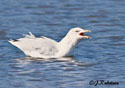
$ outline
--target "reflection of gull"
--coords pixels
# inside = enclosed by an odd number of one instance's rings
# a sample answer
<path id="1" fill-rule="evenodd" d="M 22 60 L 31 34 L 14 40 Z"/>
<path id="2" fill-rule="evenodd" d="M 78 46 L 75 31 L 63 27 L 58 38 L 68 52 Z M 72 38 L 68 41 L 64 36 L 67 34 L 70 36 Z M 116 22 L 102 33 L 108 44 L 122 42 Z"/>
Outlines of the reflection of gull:
<path id="1" fill-rule="evenodd" d="M 18 67 L 24 67 L 28 65 L 34 61 L 43 62 L 48 63 L 53 62 L 57 63 L 55 62 L 65 62 L 62 64 L 68 64 L 69 63 L 73 65 L 85 66 L 84 65 L 84 63 L 76 60 L 74 57 L 70 56 L 69 57 L 65 57 L 55 58 L 35 58 L 31 57 L 19 58 L 15 59 L 18 61 L 18 65 L 17 63 Z"/>
<path id="2" fill-rule="evenodd" d="M 76 58 L 72 57 L 68 57 L 54 58 L 38 58 L 27 57 L 23 58 L 18 58 L 16 59 L 17 61 L 16 65 L 19 67 L 27 67 L 25 66 L 29 65 L 35 61 L 40 62 L 41 62 L 41 65 L 43 61 L 46 65 L 52 63 L 50 62 L 54 63 L 58 63 L 59 62 L 63 64 L 61 65 L 68 65 L 81 66 L 79 67 L 84 66 L 85 67 L 86 65 L 87 67 L 90 66 L 96 65 L 101 63 L 100 62 L 94 63 L 87 63 L 89 62 L 85 63 L 81 61 L 76 60 Z M 47 65 L 50 66 L 52 65 Z"/>
<path id="3" fill-rule="evenodd" d="M 38 38 L 36 37 L 30 32 L 30 35 L 27 35 L 23 38 L 22 38 L 15 40 L 10 40 L 9 42 L 20 49 L 28 56 L 42 58 L 56 58 L 65 56 L 69 55 L 69 54 L 72 50 L 74 46 L 78 43 L 78 41 L 84 38 L 89 38 L 89 36 L 85 36 L 84 33 L 86 32 L 90 32 L 90 30 L 85 30 L 81 28 L 77 27 L 78 28 L 72 28 L 67 34 L 60 42 L 56 42 L 56 41 L 43 36 Z"/>

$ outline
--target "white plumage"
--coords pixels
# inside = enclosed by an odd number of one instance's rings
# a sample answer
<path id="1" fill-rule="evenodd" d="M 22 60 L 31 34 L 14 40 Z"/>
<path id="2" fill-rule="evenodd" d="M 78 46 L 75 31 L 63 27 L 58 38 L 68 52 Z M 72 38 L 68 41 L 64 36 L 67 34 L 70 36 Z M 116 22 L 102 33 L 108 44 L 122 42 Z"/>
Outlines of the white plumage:
<path id="1" fill-rule="evenodd" d="M 10 43 L 18 48 L 23 51 L 25 55 L 33 57 L 42 58 L 60 58 L 58 57 L 68 56 L 74 47 L 78 42 L 80 40 L 84 38 L 89 38 L 89 36 L 85 36 L 84 33 L 86 32 L 90 32 L 90 30 L 85 30 L 81 28 L 77 27 L 78 28 L 72 28 L 67 34 L 60 42 L 56 42 L 56 41 L 46 37 L 42 36 L 38 38 L 34 36 L 30 31 L 29 34 L 31 35 L 26 35 L 24 36 L 26 37 L 15 40 L 11 40 L 9 41 Z"/>

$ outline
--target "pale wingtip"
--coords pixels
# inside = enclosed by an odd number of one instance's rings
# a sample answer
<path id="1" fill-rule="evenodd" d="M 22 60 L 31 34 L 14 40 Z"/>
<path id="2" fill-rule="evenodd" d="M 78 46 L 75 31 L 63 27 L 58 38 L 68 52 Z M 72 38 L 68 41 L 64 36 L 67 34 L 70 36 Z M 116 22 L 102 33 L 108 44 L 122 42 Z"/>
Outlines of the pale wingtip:
<path id="1" fill-rule="evenodd" d="M 11 39 L 7 41 L 11 43 L 13 40 Z"/>
<path id="2" fill-rule="evenodd" d="M 20 41 L 16 39 L 15 40 L 11 39 L 7 41 L 12 44 L 12 43 Z"/>
<path id="3" fill-rule="evenodd" d="M 12 43 L 14 43 L 12 39 L 8 40 L 9 43 L 13 45 L 15 45 Z"/>

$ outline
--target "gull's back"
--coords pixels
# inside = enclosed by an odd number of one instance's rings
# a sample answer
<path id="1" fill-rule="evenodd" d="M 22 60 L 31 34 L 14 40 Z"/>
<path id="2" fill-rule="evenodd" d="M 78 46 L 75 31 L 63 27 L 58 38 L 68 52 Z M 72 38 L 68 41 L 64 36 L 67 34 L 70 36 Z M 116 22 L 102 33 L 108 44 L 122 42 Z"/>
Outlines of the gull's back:
<path id="1" fill-rule="evenodd" d="M 15 46 L 23 51 L 27 56 L 45 58 L 49 58 L 55 56 L 58 51 L 57 44 L 58 43 L 54 40 L 50 39 L 46 37 L 41 37 L 39 38 L 35 37 L 31 32 L 30 35 L 27 35 L 23 38 L 21 38 L 17 40 L 10 40 L 9 42 Z"/>

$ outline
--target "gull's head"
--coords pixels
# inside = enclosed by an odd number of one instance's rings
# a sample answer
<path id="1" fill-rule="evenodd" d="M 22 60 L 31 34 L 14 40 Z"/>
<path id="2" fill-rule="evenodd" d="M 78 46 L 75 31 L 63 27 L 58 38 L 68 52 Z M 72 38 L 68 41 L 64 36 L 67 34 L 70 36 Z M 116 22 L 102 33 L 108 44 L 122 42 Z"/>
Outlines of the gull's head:
<path id="1" fill-rule="evenodd" d="M 87 39 L 91 37 L 84 34 L 87 32 L 92 32 L 89 30 L 85 30 L 79 27 L 75 27 L 77 28 L 72 28 L 68 33 L 68 35 L 72 37 L 72 38 L 79 39 Z"/>

